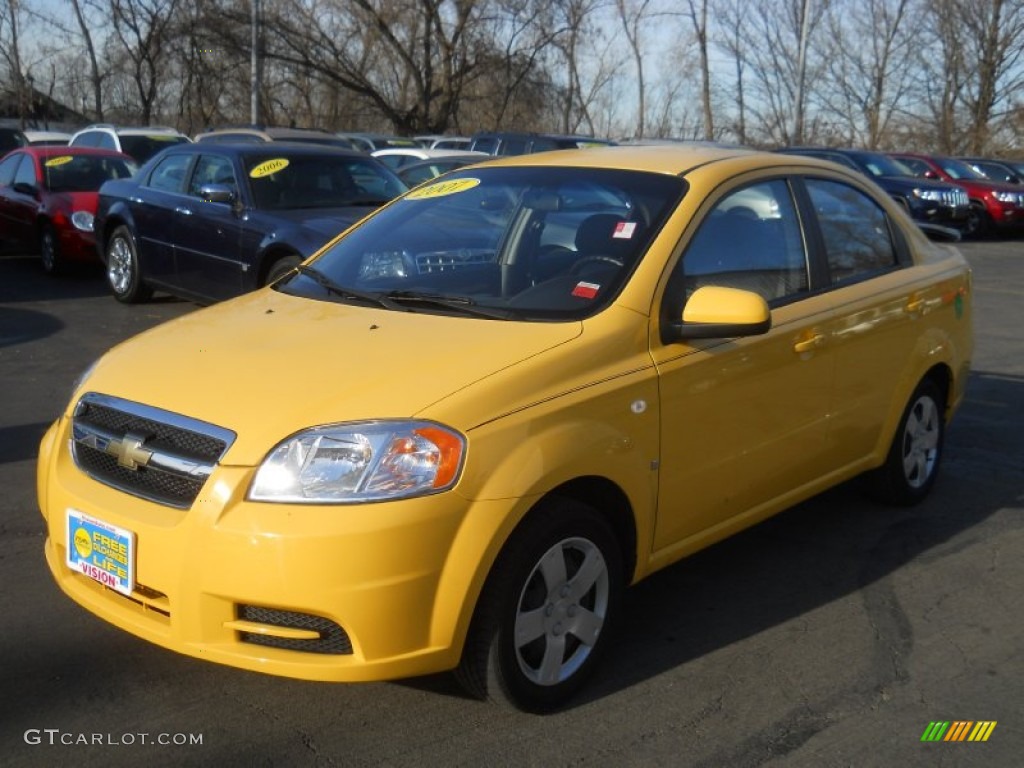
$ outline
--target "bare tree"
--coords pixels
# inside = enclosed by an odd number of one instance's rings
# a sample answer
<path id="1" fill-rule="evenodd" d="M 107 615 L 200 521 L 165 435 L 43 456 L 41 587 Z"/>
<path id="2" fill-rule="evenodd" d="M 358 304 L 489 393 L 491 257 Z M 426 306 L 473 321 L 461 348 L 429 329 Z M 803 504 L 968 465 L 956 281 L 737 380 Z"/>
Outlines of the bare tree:
<path id="1" fill-rule="evenodd" d="M 638 139 L 645 136 L 646 100 L 646 89 L 644 77 L 642 33 L 646 21 L 651 0 L 616 0 L 616 6 L 634 62 L 636 69 L 637 115 L 636 128 L 634 134 Z"/>
<path id="2" fill-rule="evenodd" d="M 731 59 L 734 76 L 733 84 L 735 96 L 736 116 L 732 123 L 732 132 L 739 144 L 748 144 L 746 122 L 747 111 L 745 93 L 745 81 L 747 64 L 746 39 L 744 34 L 746 13 L 750 3 L 746 0 L 719 0 L 712 9 L 713 16 L 720 31 L 716 43 Z"/>
<path id="3" fill-rule="evenodd" d="M 95 10 L 99 9 L 96 3 L 89 0 L 71 0 L 74 12 L 87 53 L 90 69 L 90 82 L 92 87 L 93 105 L 93 113 L 96 121 L 103 121 L 103 98 L 102 89 L 104 76 L 101 71 L 91 30 L 94 23 L 86 18 L 86 7 Z"/>
<path id="4" fill-rule="evenodd" d="M 6 0 L 2 9 L 5 13 L 0 17 L 0 54 L 4 59 L 13 88 L 20 127 L 25 129 L 32 96 L 22 65 L 21 50 L 19 39 L 21 20 L 18 0 Z"/>
<path id="5" fill-rule="evenodd" d="M 138 102 L 138 118 L 145 124 L 151 123 L 154 117 L 160 87 L 169 64 L 170 42 L 174 32 L 175 14 L 179 5 L 179 0 L 109 0 L 111 19 L 114 33 L 130 63 L 129 77 L 134 85 Z"/>
<path id="6" fill-rule="evenodd" d="M 714 140 L 715 136 L 714 120 L 711 95 L 711 75 L 708 51 L 709 46 L 708 33 L 708 20 L 709 0 L 687 0 L 687 9 L 684 14 L 691 20 L 699 54 L 701 77 L 701 97 L 704 132 L 704 138 L 708 140 Z"/>

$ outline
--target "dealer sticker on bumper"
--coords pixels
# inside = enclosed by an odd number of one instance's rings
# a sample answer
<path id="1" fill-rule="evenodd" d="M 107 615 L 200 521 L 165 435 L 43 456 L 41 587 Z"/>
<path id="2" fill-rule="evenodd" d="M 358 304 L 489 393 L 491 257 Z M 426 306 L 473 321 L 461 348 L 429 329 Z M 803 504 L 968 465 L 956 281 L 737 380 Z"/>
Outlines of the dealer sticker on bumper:
<path id="1" fill-rule="evenodd" d="M 67 562 L 68 567 L 87 576 L 108 587 L 126 595 L 131 595 L 134 581 L 134 536 L 132 532 L 88 516 L 78 510 L 67 509 Z"/>

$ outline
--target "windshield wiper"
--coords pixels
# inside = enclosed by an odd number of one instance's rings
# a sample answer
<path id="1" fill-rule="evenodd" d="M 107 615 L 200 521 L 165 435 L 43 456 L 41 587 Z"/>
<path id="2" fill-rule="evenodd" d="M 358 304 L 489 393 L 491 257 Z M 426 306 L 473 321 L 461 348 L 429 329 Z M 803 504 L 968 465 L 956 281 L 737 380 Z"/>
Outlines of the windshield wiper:
<path id="1" fill-rule="evenodd" d="M 398 302 L 420 303 L 434 306 L 438 306 L 462 312 L 466 314 L 495 319 L 509 320 L 518 316 L 512 311 L 478 305 L 476 301 L 469 297 L 447 295 L 403 290 L 401 291 L 391 291 L 383 294 L 382 298 Z"/>
<path id="2" fill-rule="evenodd" d="M 337 283 L 327 275 L 313 267 L 299 264 L 296 268 L 299 273 L 309 277 L 330 293 L 345 299 L 362 301 L 393 310 L 405 311 L 404 307 L 379 294 L 360 291 L 345 287 Z"/>

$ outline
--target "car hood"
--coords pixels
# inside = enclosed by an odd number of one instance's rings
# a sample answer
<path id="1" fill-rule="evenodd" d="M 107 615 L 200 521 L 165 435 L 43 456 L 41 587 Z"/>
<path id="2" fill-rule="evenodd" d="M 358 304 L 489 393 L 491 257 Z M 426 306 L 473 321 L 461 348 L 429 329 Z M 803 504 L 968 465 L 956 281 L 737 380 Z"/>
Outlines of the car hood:
<path id="1" fill-rule="evenodd" d="M 884 175 L 886 176 L 873 177 L 878 184 L 884 188 L 890 190 L 909 191 L 916 188 L 921 189 L 936 189 L 945 190 L 958 189 L 956 184 L 918 177 L 906 176 Z"/>
<path id="2" fill-rule="evenodd" d="M 324 235 L 333 236 L 338 234 L 376 209 L 374 206 L 348 206 L 335 208 L 311 208 L 265 211 L 266 215 L 289 222 Z"/>
<path id="3" fill-rule="evenodd" d="M 120 397 L 208 422 L 235 431 L 238 436 L 224 463 L 253 466 L 280 440 L 307 427 L 344 421 L 421 416 L 426 408 L 472 383 L 580 336 L 582 323 L 529 323 L 391 311 L 297 297 L 265 288 L 166 323 L 117 346 L 99 360 L 79 389 Z M 476 424 L 450 424 L 466 430 Z M 495 402 L 495 414 L 503 404 Z"/>

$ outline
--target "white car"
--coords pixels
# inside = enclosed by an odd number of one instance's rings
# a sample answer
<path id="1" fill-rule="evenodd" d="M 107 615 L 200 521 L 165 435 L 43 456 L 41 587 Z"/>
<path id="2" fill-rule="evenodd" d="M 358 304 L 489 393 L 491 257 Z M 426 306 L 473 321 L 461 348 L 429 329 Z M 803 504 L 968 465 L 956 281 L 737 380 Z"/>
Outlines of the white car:
<path id="1" fill-rule="evenodd" d="M 488 159 L 488 154 L 481 152 L 470 152 L 465 150 L 449 149 L 431 149 L 408 147 L 396 148 L 383 149 L 372 152 L 372 156 L 376 158 L 393 170 L 400 169 L 406 165 L 424 160 L 442 158 L 452 156 L 479 155 L 481 160 Z"/>
<path id="2" fill-rule="evenodd" d="M 191 139 L 173 128 L 159 127 L 124 127 L 111 124 L 93 124 L 73 134 L 69 142 L 69 146 L 78 146 L 95 147 L 114 150 L 129 155 L 141 165 L 158 152 L 169 146 L 179 143 L 190 143 Z"/>

